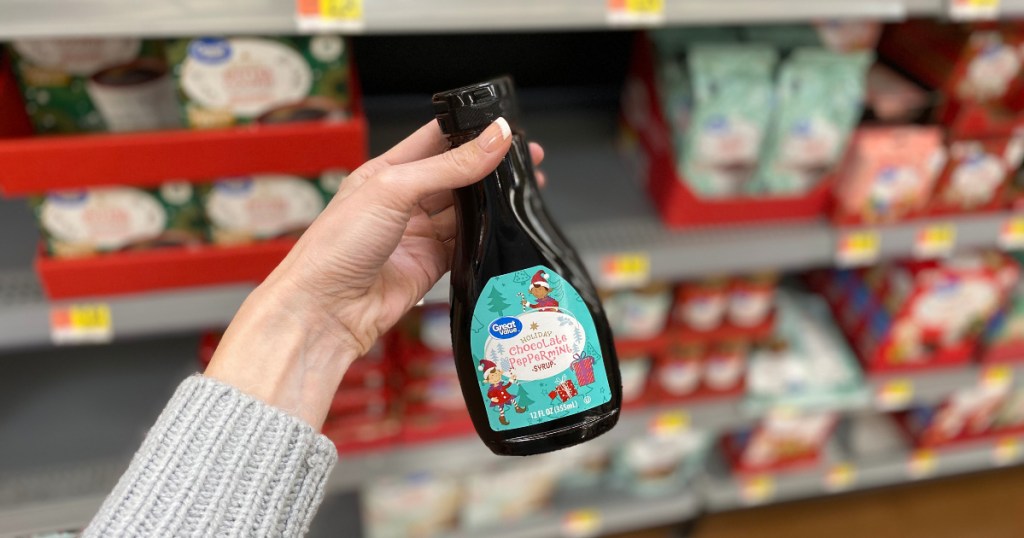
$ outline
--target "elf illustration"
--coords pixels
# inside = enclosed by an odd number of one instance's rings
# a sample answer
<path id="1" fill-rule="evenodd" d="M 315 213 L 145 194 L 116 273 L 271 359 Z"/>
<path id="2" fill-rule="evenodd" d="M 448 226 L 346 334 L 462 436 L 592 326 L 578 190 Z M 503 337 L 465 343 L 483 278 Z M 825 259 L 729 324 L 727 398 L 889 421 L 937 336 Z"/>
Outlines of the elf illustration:
<path id="1" fill-rule="evenodd" d="M 509 382 L 503 382 L 504 372 L 493 362 L 487 359 L 481 359 L 478 367 L 483 373 L 483 380 L 490 385 L 486 395 L 490 400 L 490 407 L 498 409 L 500 424 L 508 426 L 509 422 L 505 415 L 505 406 L 511 404 L 517 413 L 523 413 L 527 409 L 518 405 L 516 397 L 508 392 L 509 387 L 517 381 L 514 373 L 508 373 Z"/>
<path id="2" fill-rule="evenodd" d="M 543 312 L 556 312 L 559 306 L 559 302 L 550 296 L 552 289 L 547 279 L 549 275 L 541 270 L 538 270 L 531 280 L 531 285 L 528 292 L 536 298 L 538 302 L 530 304 L 525 298 L 520 302 L 524 308 L 528 307 Z"/>

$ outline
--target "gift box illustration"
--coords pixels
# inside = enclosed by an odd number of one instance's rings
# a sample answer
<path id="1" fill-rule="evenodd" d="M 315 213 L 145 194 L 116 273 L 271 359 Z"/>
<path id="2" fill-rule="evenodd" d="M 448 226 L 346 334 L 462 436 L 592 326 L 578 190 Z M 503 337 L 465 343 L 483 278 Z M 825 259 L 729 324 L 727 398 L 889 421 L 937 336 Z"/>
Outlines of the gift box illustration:
<path id="1" fill-rule="evenodd" d="M 558 380 L 558 384 L 555 389 L 549 393 L 549 398 L 553 400 L 557 397 L 563 402 L 567 401 L 578 394 L 576 387 L 572 380 L 568 379 L 565 375 L 562 378 Z"/>
<path id="2" fill-rule="evenodd" d="M 586 386 L 595 382 L 594 365 L 595 359 L 591 356 L 585 356 L 582 352 L 574 355 L 573 361 L 570 365 L 575 375 L 580 386 Z"/>

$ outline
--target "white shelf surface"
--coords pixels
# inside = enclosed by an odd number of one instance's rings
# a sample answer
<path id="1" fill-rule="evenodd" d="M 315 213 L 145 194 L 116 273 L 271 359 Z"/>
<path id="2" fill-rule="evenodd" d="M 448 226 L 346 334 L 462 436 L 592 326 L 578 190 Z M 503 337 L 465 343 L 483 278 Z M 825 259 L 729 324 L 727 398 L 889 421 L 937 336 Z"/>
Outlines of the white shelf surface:
<path id="1" fill-rule="evenodd" d="M 90 36 L 181 36 L 211 34 L 298 34 L 294 0 L 178 0 L 140 3 L 129 0 L 77 0 L 71 3 L 60 0 L 0 0 L 0 40 L 27 37 Z M 419 0 L 368 0 L 363 2 L 362 33 L 418 33 L 563 30 L 567 29 L 590 30 L 642 26 L 626 24 L 609 24 L 606 0 L 522 0 L 513 3 L 466 0 L 444 0 L 440 2 L 423 2 Z M 939 6 L 925 5 L 921 0 L 677 0 L 666 2 L 661 24 L 672 25 L 719 23 L 767 23 L 849 18 L 901 19 L 907 14 L 906 1 L 914 5 L 918 13 L 937 14 Z"/>

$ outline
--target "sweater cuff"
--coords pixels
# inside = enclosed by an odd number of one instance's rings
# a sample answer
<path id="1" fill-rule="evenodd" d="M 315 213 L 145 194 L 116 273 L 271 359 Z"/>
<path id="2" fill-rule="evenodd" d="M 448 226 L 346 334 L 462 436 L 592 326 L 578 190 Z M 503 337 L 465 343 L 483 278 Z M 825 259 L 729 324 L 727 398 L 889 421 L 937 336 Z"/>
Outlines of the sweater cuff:
<path id="1" fill-rule="evenodd" d="M 223 383 L 197 374 L 182 382 L 133 459 L 129 467 L 84 534 L 90 536 L 299 536 L 306 533 L 324 494 L 325 482 L 338 457 L 334 445 L 307 423 Z"/>

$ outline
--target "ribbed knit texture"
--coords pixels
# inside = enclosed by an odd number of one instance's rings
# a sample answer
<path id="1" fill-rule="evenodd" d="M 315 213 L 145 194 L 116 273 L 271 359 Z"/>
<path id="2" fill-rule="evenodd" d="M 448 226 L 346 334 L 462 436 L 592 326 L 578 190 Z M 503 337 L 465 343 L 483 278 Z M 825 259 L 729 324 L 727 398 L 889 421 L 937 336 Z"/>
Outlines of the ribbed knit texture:
<path id="1" fill-rule="evenodd" d="M 202 376 L 193 376 L 182 382 L 133 459 L 129 467 L 86 530 L 84 536 L 116 536 L 163 537 L 167 536 L 288 537 L 304 535 L 323 498 L 325 482 L 338 457 L 333 444 L 303 421 L 247 395 L 230 386 Z"/>

